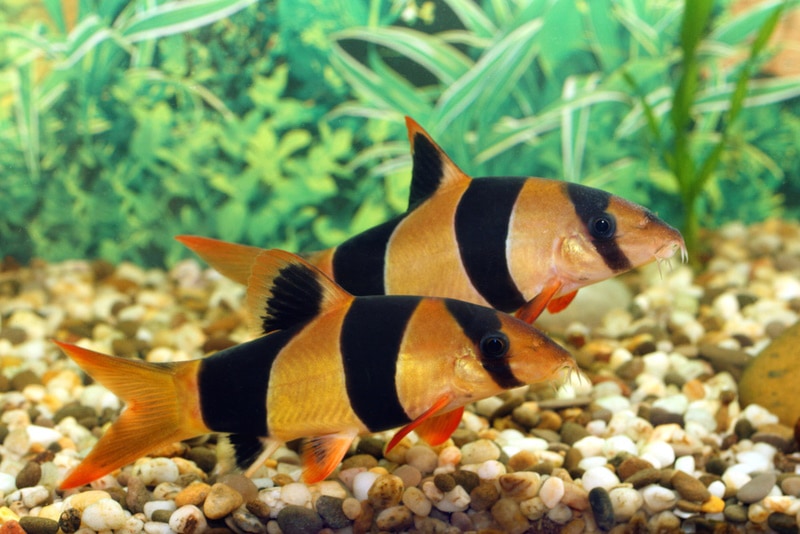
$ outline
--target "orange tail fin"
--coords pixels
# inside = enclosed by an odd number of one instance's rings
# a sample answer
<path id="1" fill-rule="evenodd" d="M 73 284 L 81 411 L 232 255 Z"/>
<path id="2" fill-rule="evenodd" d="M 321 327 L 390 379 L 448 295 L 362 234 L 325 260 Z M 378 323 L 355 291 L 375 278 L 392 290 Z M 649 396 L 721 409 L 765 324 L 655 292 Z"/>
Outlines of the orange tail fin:
<path id="1" fill-rule="evenodd" d="M 157 447 L 210 432 L 202 421 L 196 383 L 197 367 L 200 360 L 170 364 L 157 364 L 110 356 L 62 342 L 55 342 L 65 353 L 90 375 L 126 402 L 127 407 L 116 422 L 112 425 L 82 462 L 61 484 L 62 489 L 72 488 L 86 484 L 138 459 Z"/>

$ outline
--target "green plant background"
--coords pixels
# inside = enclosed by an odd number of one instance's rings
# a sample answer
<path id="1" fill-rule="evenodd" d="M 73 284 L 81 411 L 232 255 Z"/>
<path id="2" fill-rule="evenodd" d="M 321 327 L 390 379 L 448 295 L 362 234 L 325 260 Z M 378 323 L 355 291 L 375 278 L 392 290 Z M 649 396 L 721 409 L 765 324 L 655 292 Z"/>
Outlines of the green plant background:
<path id="1" fill-rule="evenodd" d="M 0 256 L 54 260 L 101 257 L 112 262 L 128 260 L 147 266 L 170 265 L 189 254 L 171 237 L 188 233 L 296 251 L 328 247 L 405 209 L 411 167 L 402 115 L 410 115 L 424 126 L 467 173 L 474 175 L 533 175 L 560 178 L 602 188 L 648 206 L 677 227 L 695 217 L 699 226 L 712 229 L 728 221 L 756 222 L 769 217 L 800 218 L 800 77 L 765 75 L 760 68 L 776 49 L 762 45 L 775 23 L 795 8 L 795 2 L 767 1 L 748 13 L 734 15 L 729 1 L 691 0 L 685 13 L 683 0 L 295 0 L 291 2 L 247 0 L 162 1 L 156 0 L 5 0 L 0 9 Z M 698 171 L 681 179 L 679 169 Z"/>

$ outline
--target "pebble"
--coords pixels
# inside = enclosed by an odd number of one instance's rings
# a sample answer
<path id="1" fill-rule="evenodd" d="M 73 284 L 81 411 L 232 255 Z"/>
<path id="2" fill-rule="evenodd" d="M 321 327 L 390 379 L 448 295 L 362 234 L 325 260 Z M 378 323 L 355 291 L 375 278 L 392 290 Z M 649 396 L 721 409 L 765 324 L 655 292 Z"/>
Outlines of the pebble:
<path id="1" fill-rule="evenodd" d="M 367 500 L 369 490 L 380 475 L 377 473 L 370 471 L 365 471 L 357 474 L 353 480 L 353 496 L 360 501 Z"/>
<path id="2" fill-rule="evenodd" d="M 530 524 L 526 516 L 522 514 L 519 504 L 512 499 L 502 498 L 493 505 L 491 511 L 494 518 L 506 534 L 521 534 L 528 530 Z"/>
<path id="3" fill-rule="evenodd" d="M 616 474 L 604 466 L 594 467 L 586 470 L 582 477 L 583 486 L 589 491 L 600 486 L 605 489 L 609 489 L 614 486 L 618 485 L 620 481 Z"/>
<path id="4" fill-rule="evenodd" d="M 307 485 L 300 483 L 292 482 L 281 487 L 280 497 L 283 502 L 289 505 L 306 506 L 310 505 L 312 496 Z"/>
<path id="5" fill-rule="evenodd" d="M 628 521 L 641 507 L 643 503 L 643 497 L 641 493 L 633 488 L 625 487 L 618 487 L 610 490 L 609 495 L 614 513 L 615 520 L 619 522 Z"/>
<path id="6" fill-rule="evenodd" d="M 174 531 L 183 534 L 199 534 L 203 532 L 207 529 L 207 521 L 202 511 L 197 506 L 189 504 L 177 508 L 170 516 L 168 522 L 169 527 Z"/>
<path id="7" fill-rule="evenodd" d="M 36 462 L 27 462 L 19 472 L 16 477 L 15 484 L 17 488 L 26 488 L 38 484 L 41 477 L 42 470 L 40 464 Z"/>
<path id="8" fill-rule="evenodd" d="M 670 481 L 673 487 L 683 499 L 692 502 L 704 502 L 711 496 L 707 488 L 697 479 L 682 471 L 675 471 Z"/>
<path id="9" fill-rule="evenodd" d="M 432 506 L 431 502 L 419 488 L 413 486 L 405 489 L 402 498 L 403 504 L 411 510 L 415 515 L 424 517 L 430 514 Z"/>
<path id="10" fill-rule="evenodd" d="M 500 493 L 494 483 L 486 481 L 488 482 L 482 482 L 471 491 L 469 495 L 470 495 L 471 508 L 479 512 L 490 508 L 500 499 Z"/>
<path id="11" fill-rule="evenodd" d="M 492 441 L 485 439 L 480 439 L 466 444 L 461 448 L 462 458 L 462 463 L 466 465 L 469 464 L 478 464 L 493 460 L 499 460 L 501 452 L 500 448 Z"/>
<path id="12" fill-rule="evenodd" d="M 208 519 L 219 519 L 224 517 L 243 504 L 244 501 L 242 495 L 231 487 L 221 483 L 215 483 L 211 488 L 203 504 L 203 511 Z"/>
<path id="13" fill-rule="evenodd" d="M 110 498 L 104 498 L 87 506 L 83 511 L 81 515 L 81 520 L 83 524 L 92 529 L 97 531 L 108 530 L 114 530 L 122 528 L 126 522 L 126 517 L 124 511 L 118 502 Z"/>
<path id="14" fill-rule="evenodd" d="M 748 482 L 738 489 L 736 493 L 736 498 L 744 504 L 749 504 L 757 502 L 761 500 L 769 494 L 777 482 L 777 478 L 773 472 L 766 472 L 755 476 Z"/>
<path id="15" fill-rule="evenodd" d="M 538 494 L 544 504 L 549 508 L 554 508 L 562 499 L 565 493 L 564 481 L 560 478 L 551 476 L 545 479 Z"/>
<path id="16" fill-rule="evenodd" d="M 542 484 L 540 474 L 533 472 L 518 472 L 500 476 L 499 481 L 499 486 L 504 497 L 508 497 L 520 502 L 536 496 L 539 492 Z"/>
<path id="17" fill-rule="evenodd" d="M 343 505 L 344 499 L 323 495 L 316 500 L 315 507 L 316 511 L 328 526 L 335 529 L 344 528 L 350 524 L 350 520 L 345 514 L 343 510 Z"/>
<path id="18" fill-rule="evenodd" d="M 411 511 L 405 506 L 400 505 L 389 507 L 379 512 L 375 520 L 375 526 L 382 531 L 390 531 L 392 532 L 405 530 L 413 525 L 413 516 Z"/>
<path id="19" fill-rule="evenodd" d="M 415 445 L 408 449 L 405 456 L 405 460 L 408 465 L 415 468 L 423 475 L 432 473 L 438 464 L 438 454 L 429 447 L 421 445 Z"/>
<path id="20" fill-rule="evenodd" d="M 323 528 L 323 522 L 319 515 L 314 511 L 301 506 L 287 505 L 277 515 L 277 522 L 283 534 L 317 534 Z"/>
<path id="21" fill-rule="evenodd" d="M 195 481 L 190 484 L 180 491 L 175 497 L 175 502 L 177 507 L 181 507 L 187 505 L 201 506 L 211 490 L 211 486 L 205 482 Z"/>
<path id="22" fill-rule="evenodd" d="M 645 505 L 650 512 L 656 513 L 674 508 L 678 500 L 676 493 L 669 489 L 653 483 L 641 489 L 641 494 Z"/>
<path id="23" fill-rule="evenodd" d="M 19 524 L 27 534 L 56 534 L 59 529 L 59 522 L 48 518 L 29 516 L 25 516 L 19 519 Z"/>
<path id="24" fill-rule="evenodd" d="M 378 476 L 366 494 L 370 504 L 377 510 L 381 510 L 398 505 L 401 501 L 403 493 L 403 482 L 399 477 L 388 474 Z"/>
<path id="25" fill-rule="evenodd" d="M 602 487 L 597 487 L 590 490 L 588 495 L 589 503 L 593 513 L 595 522 L 598 528 L 604 531 L 610 530 L 615 524 L 615 517 L 613 505 L 608 491 Z"/>

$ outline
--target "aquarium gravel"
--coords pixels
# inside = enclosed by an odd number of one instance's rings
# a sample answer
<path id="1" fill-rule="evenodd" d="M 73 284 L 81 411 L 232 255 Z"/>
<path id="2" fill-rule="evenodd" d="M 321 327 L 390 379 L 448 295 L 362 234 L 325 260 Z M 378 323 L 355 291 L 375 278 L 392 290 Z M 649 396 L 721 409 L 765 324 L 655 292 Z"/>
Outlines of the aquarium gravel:
<path id="1" fill-rule="evenodd" d="M 798 531 L 800 462 L 793 431 L 765 408 L 739 406 L 736 383 L 746 362 L 796 321 L 800 312 L 800 225 L 772 220 L 755 226 L 729 225 L 704 237 L 709 252 L 697 274 L 681 264 L 652 266 L 621 278 L 632 297 L 625 308 L 576 310 L 586 316 L 553 333 L 575 355 L 586 376 L 573 376 L 561 387 L 524 388 L 470 405 L 452 439 L 433 449 L 409 435 L 390 453 L 382 454 L 391 432 L 362 437 L 331 479 L 311 486 L 298 482 L 301 470 L 295 444 L 280 449 L 251 479 L 227 470 L 224 440 L 213 435 L 169 446 L 79 491 L 56 489 L 65 472 L 77 465 L 122 408 L 119 401 L 104 388 L 89 381 L 49 340 L 76 342 L 102 352 L 157 361 L 187 360 L 249 339 L 239 308 L 245 289 L 188 259 L 167 272 L 99 261 L 35 262 L 23 267 L 6 258 L 0 273 L 0 496 L 0 532 L 65 533 L 99 531 L 165 533 L 222 531 L 283 533 L 401 531 L 436 532 L 626 532 L 633 528 L 655 532 Z"/>

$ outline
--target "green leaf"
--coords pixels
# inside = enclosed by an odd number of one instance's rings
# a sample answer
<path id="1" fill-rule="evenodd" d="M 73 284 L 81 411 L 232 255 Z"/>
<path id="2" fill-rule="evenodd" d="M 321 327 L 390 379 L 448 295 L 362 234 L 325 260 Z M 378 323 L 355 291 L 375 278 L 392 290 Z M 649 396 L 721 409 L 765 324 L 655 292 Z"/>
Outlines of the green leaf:
<path id="1" fill-rule="evenodd" d="M 220 207 L 217 214 L 217 230 L 220 239 L 228 241 L 239 241 L 245 229 L 245 225 L 247 218 L 247 207 L 239 201 L 229 200 Z"/>
<path id="2" fill-rule="evenodd" d="M 482 38 L 492 38 L 497 31 L 497 27 L 473 1 L 469 0 L 444 0 L 467 29 L 477 37 Z"/>
<path id="3" fill-rule="evenodd" d="M 137 14 L 122 23 L 118 29 L 128 42 L 134 43 L 139 41 L 157 38 L 189 31 L 212 23 L 230 16 L 258 0 L 185 0 L 167 2 Z"/>

